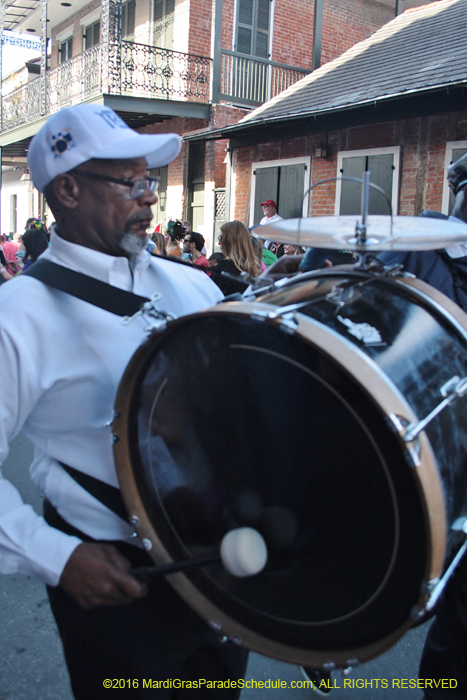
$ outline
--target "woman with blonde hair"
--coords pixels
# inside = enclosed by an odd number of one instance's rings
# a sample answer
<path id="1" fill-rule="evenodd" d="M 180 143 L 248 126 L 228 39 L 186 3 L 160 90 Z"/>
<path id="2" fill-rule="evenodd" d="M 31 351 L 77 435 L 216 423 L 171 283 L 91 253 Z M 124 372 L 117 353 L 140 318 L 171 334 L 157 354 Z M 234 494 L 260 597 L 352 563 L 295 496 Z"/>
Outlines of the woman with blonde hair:
<path id="1" fill-rule="evenodd" d="M 211 277 L 226 295 L 238 292 L 242 293 L 248 287 L 248 283 L 230 278 L 238 277 L 243 271 L 256 278 L 261 272 L 261 267 L 254 251 L 249 232 L 241 221 L 231 221 L 222 225 L 218 240 L 224 260 L 220 261 Z M 229 277 L 223 276 L 222 272 L 228 273 Z"/>

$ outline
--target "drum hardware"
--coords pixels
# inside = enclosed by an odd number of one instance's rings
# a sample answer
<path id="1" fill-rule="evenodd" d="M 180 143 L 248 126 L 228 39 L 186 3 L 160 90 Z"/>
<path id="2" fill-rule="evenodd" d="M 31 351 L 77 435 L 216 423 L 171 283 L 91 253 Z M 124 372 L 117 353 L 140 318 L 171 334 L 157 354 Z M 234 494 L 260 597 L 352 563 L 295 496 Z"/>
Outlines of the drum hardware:
<path id="1" fill-rule="evenodd" d="M 109 427 L 111 427 L 114 421 L 118 419 L 120 417 L 118 412 L 114 410 L 113 409 L 111 418 L 107 421 L 104 422 L 103 425 L 104 428 Z"/>
<path id="2" fill-rule="evenodd" d="M 265 514 L 276 508 L 288 508 L 299 524 L 294 542 L 284 549 L 266 534 L 269 551 L 267 571 L 248 579 L 236 579 L 217 564 L 167 577 L 177 593 L 221 635 L 240 638 L 245 647 L 288 662 L 315 668 L 348 668 L 373 658 L 396 642 L 420 617 L 444 570 L 446 553 L 458 545 L 459 533 L 451 531 L 451 522 L 461 531 L 467 515 L 463 499 L 452 497 L 462 491 L 464 475 L 458 467 L 467 452 L 461 440 L 452 450 L 450 437 L 464 428 L 464 403 L 453 401 L 446 426 L 443 413 L 410 443 L 402 438 L 444 398 L 438 394 L 440 382 L 419 391 L 427 372 L 443 377 L 467 378 L 467 321 L 443 295 L 416 280 L 392 279 L 400 270 L 368 272 L 346 269 L 314 271 L 281 286 L 280 293 L 246 303 L 224 304 L 169 324 L 165 333 L 154 334 L 137 351 L 122 380 L 115 406 L 122 416 L 115 453 L 118 475 L 129 511 L 142 521 L 136 529 L 153 544 L 150 554 L 154 564 L 173 562 L 207 552 L 230 528 L 252 524 L 263 532 Z M 378 318 L 378 329 L 393 352 L 372 352 L 345 332 L 334 313 L 336 305 L 321 303 L 334 284 L 343 287 L 369 279 L 373 285 L 350 307 L 363 322 Z M 270 445 L 269 430 L 258 447 L 258 430 L 251 425 L 251 411 L 231 412 L 225 405 L 242 402 L 256 411 L 263 426 L 268 426 L 280 410 L 287 427 L 296 427 L 302 438 L 293 455 Z M 165 415 L 180 417 L 167 444 L 182 481 L 171 484 L 157 453 Z M 292 326 L 299 321 L 292 339 L 279 331 L 280 312 Z M 243 509 L 245 492 L 257 494 L 258 512 Z M 323 545 L 319 559 L 307 533 L 316 533 Z M 342 439 L 337 440 L 327 417 L 331 414 L 342 428 Z M 412 333 L 414 323 L 427 330 L 422 341 Z M 271 375 L 278 379 L 279 387 L 267 392 Z M 362 542 L 369 542 L 371 557 L 362 552 Z M 297 299 L 306 309 L 295 312 Z M 222 383 L 222 393 L 210 391 Z"/>
<path id="3" fill-rule="evenodd" d="M 322 667 L 324 671 L 329 672 L 336 670 L 337 667 L 335 662 L 329 662 L 328 663 L 324 663 Z"/>
<path id="4" fill-rule="evenodd" d="M 411 443 L 405 443 L 405 455 L 408 463 L 412 467 L 418 467 L 421 465 L 420 456 L 420 445 L 418 441 L 415 441 Z M 390 414 L 388 417 L 388 422 L 391 428 L 394 429 L 397 434 L 404 438 L 404 437 L 411 422 L 401 416 L 394 414 Z"/>
<path id="5" fill-rule="evenodd" d="M 229 531 L 222 539 L 220 546 L 215 550 L 189 559 L 153 567 L 142 567 L 132 570 L 131 574 L 140 581 L 149 582 L 156 578 L 217 562 L 221 562 L 226 570 L 232 575 L 241 578 L 253 576 L 261 572 L 266 565 L 268 556 L 266 544 L 261 534 L 256 530 L 250 527 L 241 527 Z M 153 547 L 149 539 L 143 539 L 143 545 L 147 552 Z"/>
<path id="6" fill-rule="evenodd" d="M 442 577 L 434 586 L 429 599 L 424 609 L 428 612 L 432 610 L 438 601 L 444 590 L 452 574 L 457 567 L 467 550 L 467 539 L 466 539 Z M 467 530 L 463 531 L 467 534 Z"/>
<path id="7" fill-rule="evenodd" d="M 341 308 L 348 304 L 350 304 L 361 298 L 361 294 L 358 290 L 359 285 L 351 284 L 347 286 L 334 285 L 331 291 L 325 296 L 325 300 L 336 305 L 337 307 Z M 349 281 L 344 279 L 342 285 Z"/>
<path id="8" fill-rule="evenodd" d="M 467 377 L 461 379 L 456 375 L 441 387 L 440 394 L 446 398 L 437 406 L 423 419 L 417 423 L 412 423 L 407 426 L 407 431 L 403 438 L 405 442 L 412 442 L 429 423 L 443 410 L 454 401 L 464 396 L 467 392 Z"/>
<path id="9" fill-rule="evenodd" d="M 175 320 L 177 318 L 172 314 L 156 309 L 155 304 L 161 300 L 163 294 L 156 292 L 151 295 L 150 300 L 146 302 L 142 305 L 141 309 L 131 316 L 126 316 L 122 317 L 121 322 L 124 325 L 128 325 L 141 316 L 148 322 L 148 326 L 144 327 L 144 331 L 148 333 L 154 330 L 163 330 L 169 321 Z M 154 322 L 158 320 L 158 324 Z"/>

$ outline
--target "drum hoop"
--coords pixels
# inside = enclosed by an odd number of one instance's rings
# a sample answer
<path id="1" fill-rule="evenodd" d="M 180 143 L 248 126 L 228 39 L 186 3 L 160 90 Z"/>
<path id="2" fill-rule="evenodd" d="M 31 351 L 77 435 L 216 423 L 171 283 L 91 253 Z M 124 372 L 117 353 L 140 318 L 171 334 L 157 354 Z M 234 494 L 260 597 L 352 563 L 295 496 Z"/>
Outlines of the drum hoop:
<path id="1" fill-rule="evenodd" d="M 297 333 L 307 342 L 328 353 L 369 395 L 387 415 L 394 413 L 402 415 L 412 422 L 416 417 L 405 398 L 372 360 L 350 341 L 315 320 L 297 313 L 298 324 Z M 249 648 L 283 660 L 306 665 L 319 665 L 331 662 L 341 665 L 348 665 L 349 650 L 317 651 L 298 648 L 264 637 L 234 620 L 220 610 L 198 590 L 184 574 L 180 573 L 166 577 L 184 600 L 209 622 L 219 623 L 222 633 L 241 640 Z M 431 538 L 431 553 L 427 574 L 428 579 L 436 577 L 440 574 L 444 561 L 446 536 L 446 519 L 443 493 L 435 458 L 428 439 L 423 432 L 420 436 L 421 453 L 420 466 L 415 468 L 415 474 L 426 513 L 427 531 Z M 172 562 L 172 558 L 157 535 L 145 511 L 131 467 L 129 436 L 126 431 L 119 433 L 117 418 L 114 429 L 119 438 L 114 447 L 116 466 L 124 500 L 130 516 L 136 516 L 139 524 L 134 527 L 141 539 L 149 541 L 152 546 L 151 557 L 159 564 Z M 127 415 L 132 398 L 132 390 L 145 362 L 153 351 L 151 343 L 145 343 L 136 352 L 128 366 L 120 385 L 115 406 L 116 412 L 123 417 Z M 188 320 L 205 319 L 207 314 L 238 315 L 250 318 L 253 307 L 271 309 L 271 305 L 261 302 L 254 305 L 248 302 L 230 302 L 171 323 L 171 327 L 182 325 Z M 387 637 L 352 651 L 350 655 L 362 661 L 373 658 L 393 644 L 411 627 L 413 621 L 409 619 Z M 425 598 L 421 591 L 419 605 L 423 606 Z M 431 288 L 424 284 L 423 292 L 431 292 Z M 410 286 L 418 286 L 410 279 Z M 467 329 L 467 315 L 464 324 Z M 401 446 L 406 448 L 401 438 Z"/>

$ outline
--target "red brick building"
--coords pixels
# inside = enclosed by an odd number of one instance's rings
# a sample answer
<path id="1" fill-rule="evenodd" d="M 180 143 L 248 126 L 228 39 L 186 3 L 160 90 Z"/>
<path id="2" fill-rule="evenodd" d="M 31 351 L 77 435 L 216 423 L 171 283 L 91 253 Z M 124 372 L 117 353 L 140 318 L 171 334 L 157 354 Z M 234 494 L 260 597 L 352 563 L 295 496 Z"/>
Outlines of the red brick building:
<path id="1" fill-rule="evenodd" d="M 265 198 L 277 199 L 280 213 L 284 218 L 302 215 L 354 214 L 360 211 L 360 185 L 348 181 L 326 182 L 301 201 L 309 186 L 321 180 L 345 176 L 360 177 L 366 168 L 372 172 L 371 180 L 382 187 L 391 201 L 393 213 L 417 216 L 423 208 L 449 212 L 450 200 L 446 179 L 446 166 L 467 150 L 467 56 L 463 47 L 466 0 L 439 0 L 399 15 L 371 36 L 244 117 L 239 123 L 212 134 L 210 138 L 229 137 L 230 169 L 230 218 L 244 219 L 247 224 L 257 223 L 262 214 L 259 204 Z M 375 192 L 371 197 L 370 213 L 388 213 L 388 204 Z"/>
<path id="2" fill-rule="evenodd" d="M 399 0 L 256 0 L 76 0 L 70 4 L 49 0 L 48 14 L 40 13 L 47 0 L 34 4 L 19 17 L 13 0 L 7 3 L 5 28 L 40 33 L 49 40 L 48 70 L 43 50 L 40 76 L 2 98 L 0 142 L 4 179 L 2 230 L 13 230 L 4 220 L 12 221 L 11 207 L 19 202 L 12 190 L 31 186 L 23 176 L 28 143 L 50 114 L 63 107 L 85 101 L 105 104 L 115 109 L 130 126 L 146 133 L 174 131 L 186 136 L 197 135 L 195 140 L 186 139 L 180 158 L 159 172 L 161 179 L 161 198 L 154 210 L 155 223 L 176 217 L 191 220 L 194 229 L 204 234 L 211 250 L 216 228 L 226 217 L 226 183 L 227 140 L 207 140 L 199 135 L 221 130 L 249 115 L 252 110 L 297 82 L 319 64 L 332 60 L 355 43 L 374 33 L 394 16 Z M 42 197 L 30 190 L 31 211 L 24 211 L 24 215 L 46 216 L 47 210 Z M 245 208 L 239 192 L 235 211 Z"/>

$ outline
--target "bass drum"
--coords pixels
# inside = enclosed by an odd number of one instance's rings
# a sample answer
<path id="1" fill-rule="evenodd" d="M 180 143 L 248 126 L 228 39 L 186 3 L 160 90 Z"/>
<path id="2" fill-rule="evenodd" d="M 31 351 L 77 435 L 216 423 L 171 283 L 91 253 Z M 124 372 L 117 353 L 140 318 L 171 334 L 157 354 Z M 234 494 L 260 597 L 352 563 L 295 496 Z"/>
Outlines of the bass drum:
<path id="1" fill-rule="evenodd" d="M 169 576 L 169 581 L 183 598 L 220 633 L 262 654 L 306 666 L 336 668 L 363 662 L 388 649 L 413 624 L 424 607 L 428 591 L 442 571 L 448 553 L 458 544 L 450 526 L 466 514 L 467 435 L 465 428 L 466 398 L 460 398 L 442 411 L 411 441 L 404 440 L 408 426 L 426 417 L 459 380 L 467 376 L 467 317 L 452 301 L 416 279 L 381 277 L 348 266 L 306 274 L 253 302 L 230 302 L 169 323 L 163 332 L 154 332 L 132 358 L 119 388 L 114 426 L 117 471 L 130 518 L 155 563 L 162 564 L 197 556 L 218 545 L 226 531 L 248 525 L 261 532 L 269 548 L 266 569 L 251 578 L 235 578 L 219 562 Z"/>

